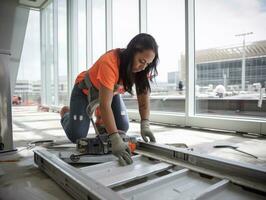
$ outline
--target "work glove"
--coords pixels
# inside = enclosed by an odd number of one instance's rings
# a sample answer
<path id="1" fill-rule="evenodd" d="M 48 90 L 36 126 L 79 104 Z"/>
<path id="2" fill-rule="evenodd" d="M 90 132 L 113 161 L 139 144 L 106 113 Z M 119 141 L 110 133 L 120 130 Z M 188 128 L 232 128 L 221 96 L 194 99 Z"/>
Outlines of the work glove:
<path id="1" fill-rule="evenodd" d="M 109 136 L 111 143 L 111 148 L 113 155 L 115 155 L 120 160 L 118 160 L 120 165 L 123 166 L 128 165 L 133 163 L 133 160 L 131 158 L 131 154 L 129 146 L 124 142 L 118 133 L 114 133 Z"/>
<path id="2" fill-rule="evenodd" d="M 156 142 L 155 138 L 151 130 L 150 131 L 149 120 L 141 120 L 141 135 L 144 141 L 147 142 L 148 142 L 148 137 L 150 141 L 151 142 Z"/>

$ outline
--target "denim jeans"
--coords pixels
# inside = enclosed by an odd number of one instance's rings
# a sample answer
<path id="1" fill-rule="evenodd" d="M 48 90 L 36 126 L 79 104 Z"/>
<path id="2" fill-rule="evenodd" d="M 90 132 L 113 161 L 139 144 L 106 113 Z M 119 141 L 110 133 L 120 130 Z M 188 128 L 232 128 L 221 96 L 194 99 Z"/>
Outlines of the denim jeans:
<path id="1" fill-rule="evenodd" d="M 68 138 L 71 142 L 76 143 L 76 140 L 87 136 L 90 125 L 90 121 L 89 117 L 86 112 L 86 108 L 88 104 L 87 97 L 77 85 L 75 85 L 72 91 L 70 102 L 70 112 L 64 114 L 61 120 L 61 124 Z M 118 130 L 123 130 L 121 131 L 127 132 L 129 128 L 129 122 L 127 113 L 125 105 L 119 93 L 113 97 L 111 105 L 116 124 Z"/>

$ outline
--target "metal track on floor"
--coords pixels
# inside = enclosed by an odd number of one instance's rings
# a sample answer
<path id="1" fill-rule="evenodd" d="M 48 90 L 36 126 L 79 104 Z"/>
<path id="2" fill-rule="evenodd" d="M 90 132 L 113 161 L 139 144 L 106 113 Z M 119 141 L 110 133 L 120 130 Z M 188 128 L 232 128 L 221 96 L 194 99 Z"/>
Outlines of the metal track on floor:
<path id="1" fill-rule="evenodd" d="M 187 150 L 163 145 L 138 142 L 137 155 L 133 157 L 134 161 L 132 165 L 122 167 L 118 165 L 117 161 L 113 161 L 80 168 L 76 168 L 63 161 L 55 155 L 45 150 L 36 150 L 34 156 L 35 163 L 64 189 L 76 199 L 111 199 L 109 200 L 128 199 L 134 200 L 143 199 L 147 200 L 168 199 L 178 199 L 187 200 L 192 199 L 196 200 L 207 199 L 239 199 L 243 200 L 248 199 L 265 199 L 266 185 L 266 169 L 257 167 L 250 165 L 205 156 Z"/>

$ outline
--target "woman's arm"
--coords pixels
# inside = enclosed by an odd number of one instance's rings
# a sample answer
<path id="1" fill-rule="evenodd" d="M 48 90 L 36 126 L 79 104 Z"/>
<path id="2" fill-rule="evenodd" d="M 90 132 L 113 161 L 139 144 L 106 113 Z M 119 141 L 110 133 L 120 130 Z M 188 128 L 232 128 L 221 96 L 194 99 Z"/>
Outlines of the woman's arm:
<path id="1" fill-rule="evenodd" d="M 100 106 L 101 116 L 103 120 L 105 127 L 107 131 L 110 135 L 109 136 L 112 146 L 112 153 L 116 156 L 118 157 L 119 164 L 123 166 L 126 165 L 130 164 L 134 161 L 131 159 L 131 155 L 130 150 L 128 146 L 122 139 L 118 133 L 111 105 L 113 97 L 113 91 L 101 85 L 99 89 L 99 94 Z"/>
<path id="2" fill-rule="evenodd" d="M 151 142 L 156 142 L 156 140 L 151 130 L 150 131 L 149 121 L 150 111 L 150 107 L 149 92 L 147 92 L 143 94 L 138 94 L 137 96 L 139 108 L 139 111 L 141 119 L 141 135 L 144 141 L 147 142 L 148 142 L 148 137 Z"/>
<path id="3" fill-rule="evenodd" d="M 150 112 L 150 105 L 149 92 L 147 92 L 143 94 L 137 94 L 138 103 L 139 111 L 141 119 L 142 120 L 149 120 Z"/>
<path id="4" fill-rule="evenodd" d="M 109 134 L 113 133 L 118 132 L 115 121 L 113 113 L 111 106 L 112 101 L 113 97 L 113 91 L 109 89 L 102 85 L 101 85 L 99 89 L 99 96 L 100 106 L 101 116 L 102 118 L 106 129 Z"/>

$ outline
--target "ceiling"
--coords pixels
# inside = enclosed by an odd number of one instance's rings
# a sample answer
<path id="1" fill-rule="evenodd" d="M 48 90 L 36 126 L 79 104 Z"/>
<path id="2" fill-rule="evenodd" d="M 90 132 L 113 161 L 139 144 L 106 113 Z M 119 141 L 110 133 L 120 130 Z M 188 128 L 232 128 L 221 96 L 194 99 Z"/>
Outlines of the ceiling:
<path id="1" fill-rule="evenodd" d="M 19 4 L 29 7 L 34 8 L 40 8 L 49 0 L 19 0 L 19 2 L 18 0 Z"/>

